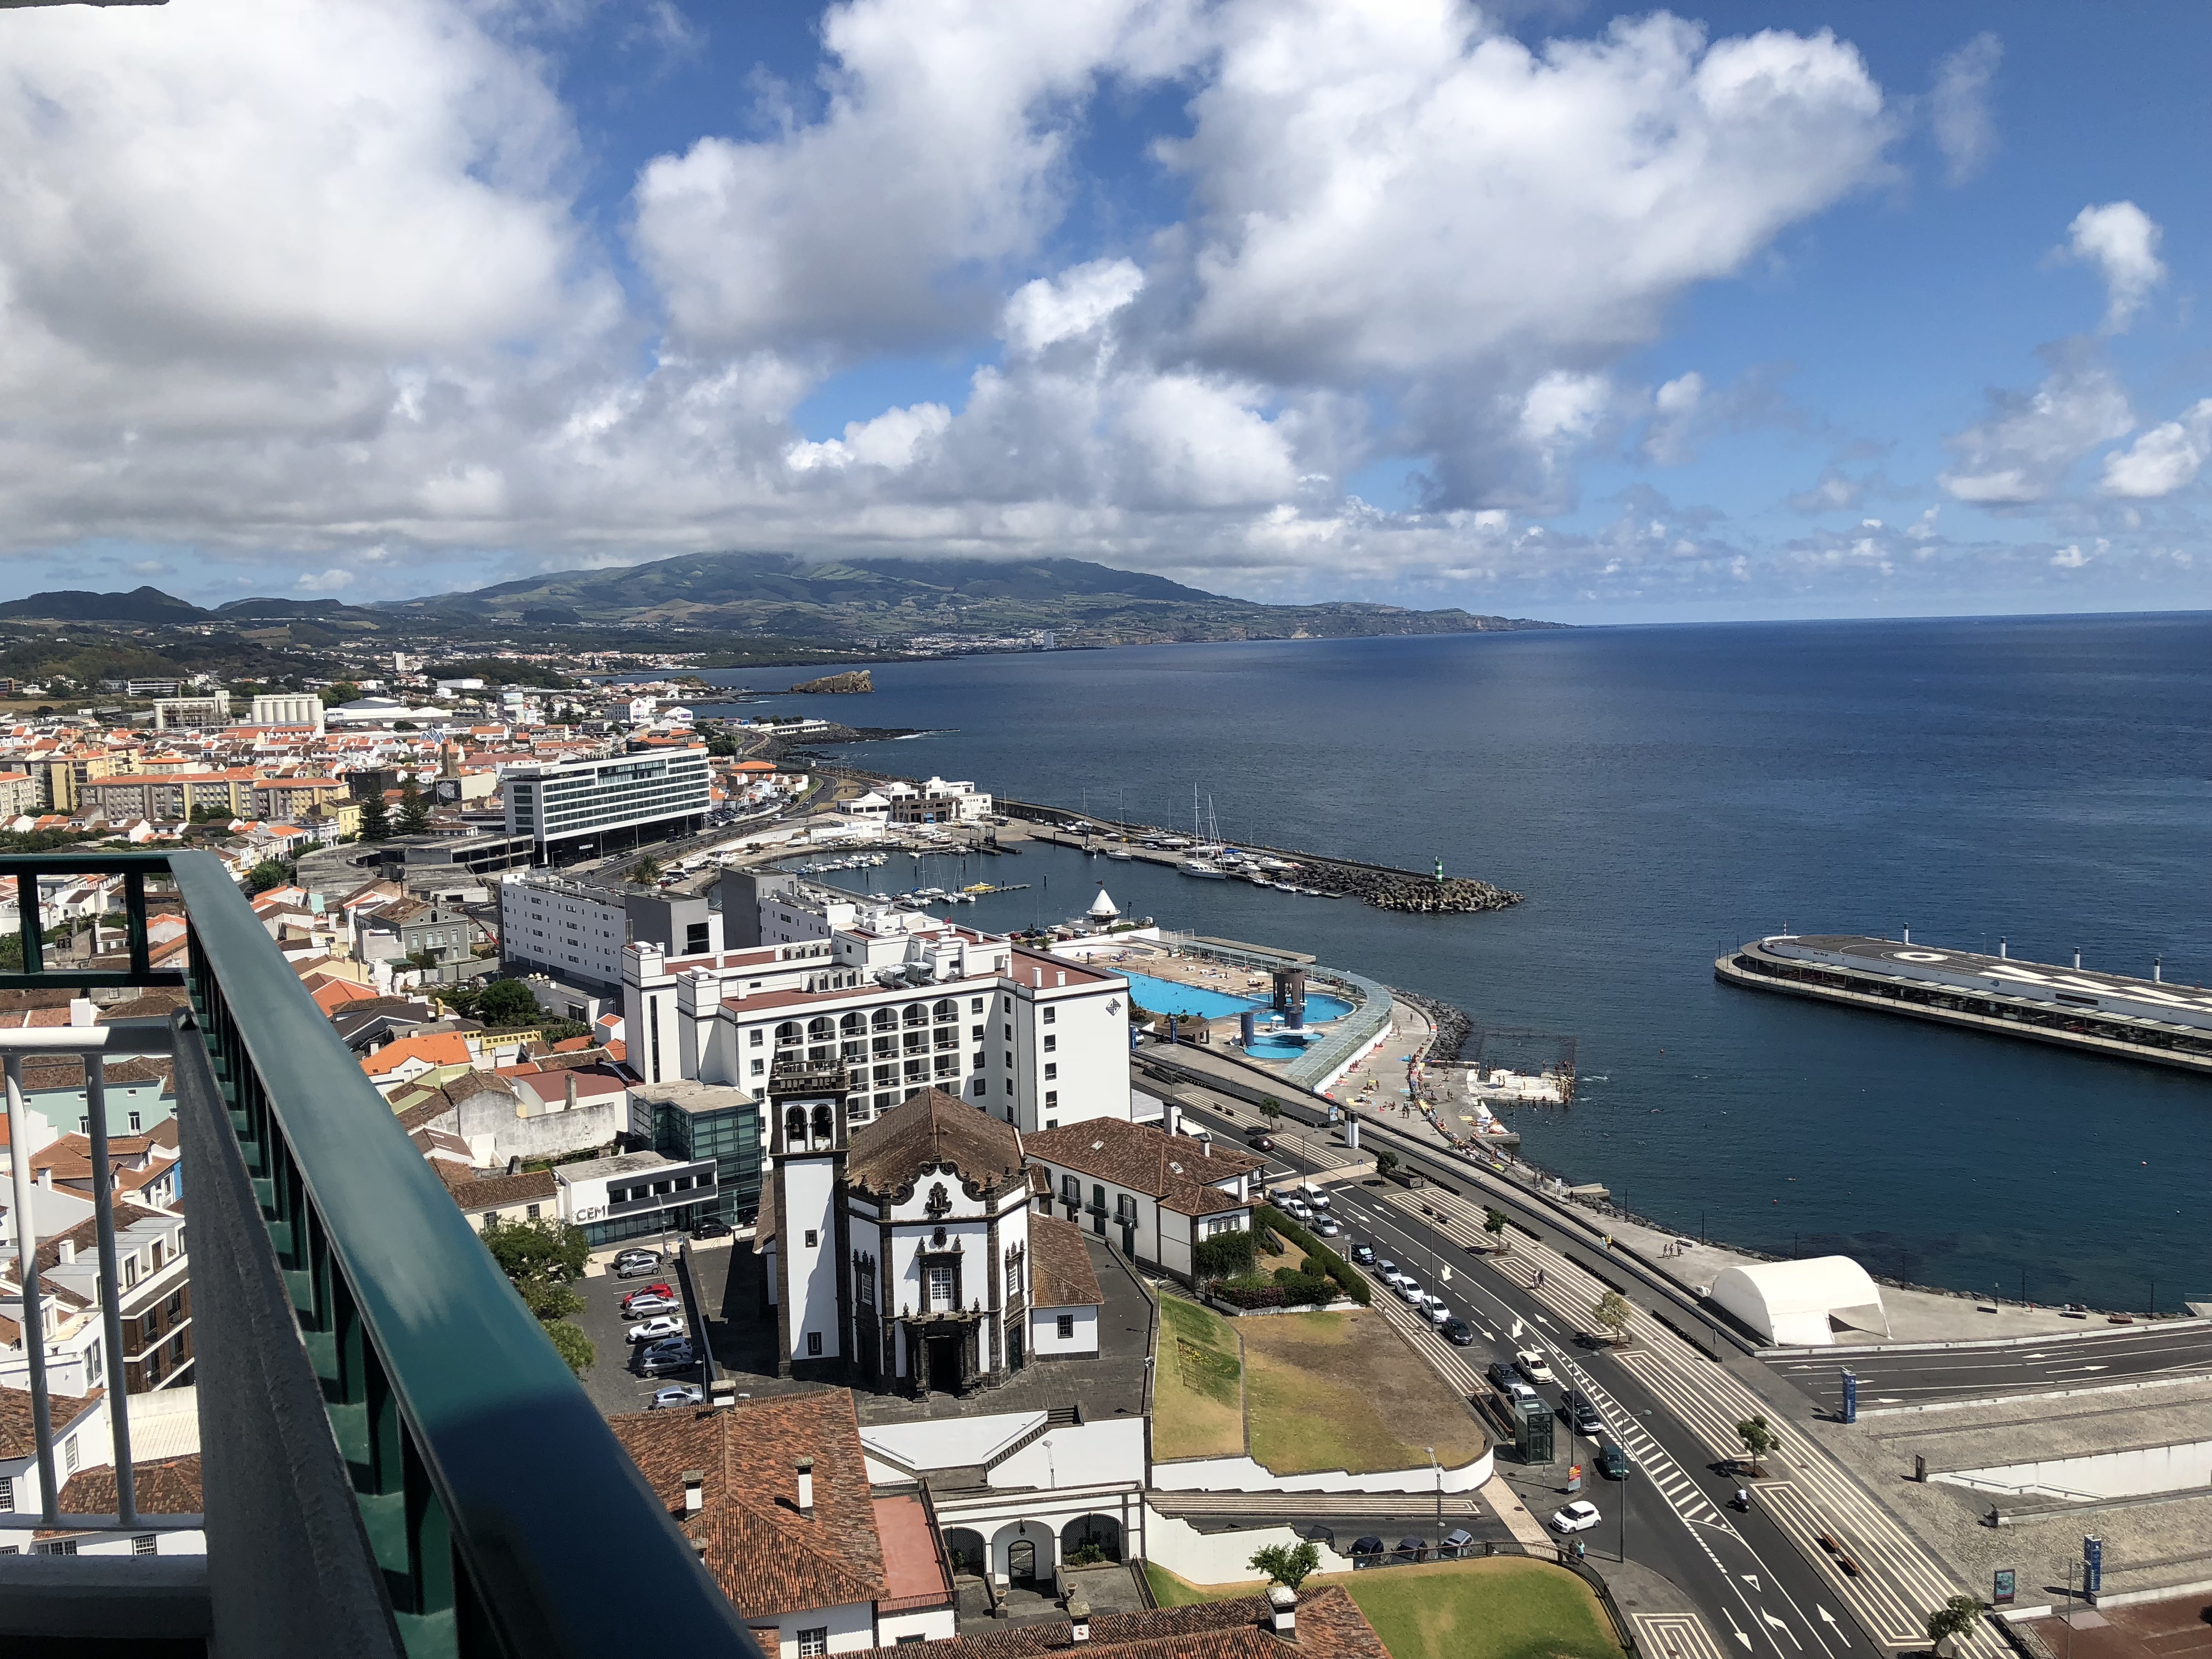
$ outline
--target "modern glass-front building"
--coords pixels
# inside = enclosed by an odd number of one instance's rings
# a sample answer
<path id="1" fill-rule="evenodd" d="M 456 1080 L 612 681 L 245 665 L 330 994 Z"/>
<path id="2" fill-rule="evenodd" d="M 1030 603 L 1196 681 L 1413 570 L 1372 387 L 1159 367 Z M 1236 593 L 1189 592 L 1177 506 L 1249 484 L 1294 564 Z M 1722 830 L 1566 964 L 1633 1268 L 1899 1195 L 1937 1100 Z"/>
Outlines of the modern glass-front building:
<path id="1" fill-rule="evenodd" d="M 653 1150 L 666 1158 L 687 1162 L 713 1160 L 717 1169 L 714 1196 L 695 1206 L 696 1215 L 687 1225 L 712 1218 L 734 1227 L 749 1223 L 759 1210 L 763 1174 L 763 1134 L 760 1105 L 748 1091 L 733 1086 L 675 1080 L 659 1084 L 632 1085 L 632 1133 L 647 1139 Z"/>
<path id="2" fill-rule="evenodd" d="M 504 781 L 507 835 L 532 838 L 536 864 L 549 865 L 585 851 L 605 854 L 703 828 L 712 794 L 708 757 L 703 747 L 510 769 Z"/>

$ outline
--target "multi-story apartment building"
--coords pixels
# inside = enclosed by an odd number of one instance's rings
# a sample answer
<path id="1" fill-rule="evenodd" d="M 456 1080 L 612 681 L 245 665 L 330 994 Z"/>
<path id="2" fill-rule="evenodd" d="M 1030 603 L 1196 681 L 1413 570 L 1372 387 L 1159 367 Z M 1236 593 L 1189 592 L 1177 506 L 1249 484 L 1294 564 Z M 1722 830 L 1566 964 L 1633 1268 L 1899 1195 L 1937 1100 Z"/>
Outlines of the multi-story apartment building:
<path id="1" fill-rule="evenodd" d="M 630 1064 L 649 1084 L 681 1077 L 762 1091 L 777 1060 L 845 1064 L 854 1079 L 847 1109 L 855 1121 L 868 1121 L 924 1086 L 939 1088 L 1027 1132 L 1097 1116 L 1129 1117 L 1127 985 L 1116 976 L 920 914 L 869 908 L 830 939 L 686 957 L 633 945 L 623 957 L 624 1014 Z"/>
<path id="2" fill-rule="evenodd" d="M 721 918 L 703 896 L 635 888 L 604 886 L 566 880 L 548 871 L 536 870 L 508 876 L 501 884 L 501 950 L 508 966 L 524 972 L 542 971 L 558 981 L 590 988 L 611 989 L 622 984 L 622 952 L 633 939 L 656 945 L 670 955 L 695 956 L 720 951 L 723 945 Z"/>
<path id="3" fill-rule="evenodd" d="M 512 768 L 504 777 L 507 836 L 532 837 L 539 864 L 589 850 L 604 854 L 703 828 L 710 805 L 711 777 L 706 748 L 703 744 L 655 753 Z"/>
<path id="4" fill-rule="evenodd" d="M 0 816 L 9 818 L 37 811 L 40 805 L 38 781 L 27 770 L 0 770 Z"/>
<path id="5" fill-rule="evenodd" d="M 155 725 L 156 730 L 184 729 L 228 725 L 230 716 L 230 701 L 227 695 L 217 692 L 202 696 L 180 696 L 156 698 L 154 704 Z"/>
<path id="6" fill-rule="evenodd" d="M 198 811 L 233 818 L 283 817 L 283 813 L 257 810 L 255 791 L 262 781 L 250 766 L 209 771 L 176 770 L 130 774 L 84 782 L 77 786 L 78 809 L 86 812 L 97 811 L 112 822 L 141 817 L 163 823 L 184 821 Z"/>

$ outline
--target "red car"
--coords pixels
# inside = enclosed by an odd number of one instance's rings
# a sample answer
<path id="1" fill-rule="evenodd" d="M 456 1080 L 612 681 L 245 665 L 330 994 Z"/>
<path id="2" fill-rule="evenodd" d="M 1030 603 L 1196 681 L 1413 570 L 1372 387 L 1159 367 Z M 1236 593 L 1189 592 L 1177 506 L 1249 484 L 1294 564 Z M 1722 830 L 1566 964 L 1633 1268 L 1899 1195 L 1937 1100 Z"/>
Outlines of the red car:
<path id="1" fill-rule="evenodd" d="M 648 1285 L 626 1295 L 623 1299 L 624 1305 L 645 1297 L 674 1298 L 675 1293 L 672 1285 L 663 1282 Z"/>

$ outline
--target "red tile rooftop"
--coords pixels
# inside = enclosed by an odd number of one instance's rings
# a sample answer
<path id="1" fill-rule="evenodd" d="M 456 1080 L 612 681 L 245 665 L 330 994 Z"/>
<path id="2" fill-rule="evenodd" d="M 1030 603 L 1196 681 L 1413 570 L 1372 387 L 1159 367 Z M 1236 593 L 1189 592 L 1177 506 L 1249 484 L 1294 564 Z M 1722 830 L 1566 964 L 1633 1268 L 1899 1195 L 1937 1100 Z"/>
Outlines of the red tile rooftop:
<path id="1" fill-rule="evenodd" d="M 886 1601 L 939 1595 L 949 1599 L 952 1592 L 940 1569 L 934 1540 L 921 1498 L 910 1494 L 874 1499 L 876 1523 L 884 1558 Z"/>

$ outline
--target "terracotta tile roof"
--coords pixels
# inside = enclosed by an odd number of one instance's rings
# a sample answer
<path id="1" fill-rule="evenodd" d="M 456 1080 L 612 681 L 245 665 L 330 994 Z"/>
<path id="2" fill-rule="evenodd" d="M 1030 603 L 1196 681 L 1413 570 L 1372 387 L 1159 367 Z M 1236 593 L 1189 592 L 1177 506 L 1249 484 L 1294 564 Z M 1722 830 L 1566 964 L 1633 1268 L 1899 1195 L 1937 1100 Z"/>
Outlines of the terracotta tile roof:
<path id="1" fill-rule="evenodd" d="M 945 1577 L 927 1512 L 920 1498 L 909 1493 L 873 1499 L 876 1525 L 885 1562 L 885 1601 L 915 1601 L 935 1595 L 950 1604 L 953 1589 Z"/>
<path id="2" fill-rule="evenodd" d="M 27 1389 L 0 1386 L 0 1459 L 27 1458 L 35 1455 L 36 1444 L 31 1394 Z M 58 1395 L 49 1395 L 50 1421 L 58 1441 L 92 1412 L 102 1396 L 102 1390 L 95 1388 L 80 1399 Z"/>
<path id="3" fill-rule="evenodd" d="M 1066 1619 L 919 1645 L 923 1659 L 1030 1659 L 1030 1656 L 1114 1653 L 1117 1659 L 1390 1659 L 1388 1651 L 1348 1594 L 1337 1585 L 1308 1590 L 1298 1603 L 1295 1645 L 1266 1629 L 1269 1605 L 1259 1597 L 1141 1611 L 1093 1614 L 1088 1641 L 1079 1650 L 1073 1642 L 1071 1626 Z M 917 1648 L 866 1650 L 854 1659 L 915 1659 Z"/>
<path id="4" fill-rule="evenodd" d="M 397 1114 L 401 1127 L 410 1135 L 453 1110 L 453 1103 L 446 1097 L 442 1091 L 433 1090 L 423 1098 Z"/>
<path id="5" fill-rule="evenodd" d="M 558 1184 L 551 1170 L 524 1172 L 514 1175 L 478 1175 L 440 1159 L 433 1164 L 459 1208 L 471 1212 L 501 1209 L 532 1203 L 550 1204 L 557 1200 Z"/>
<path id="6" fill-rule="evenodd" d="M 924 1168 L 951 1163 L 964 1180 L 988 1192 L 1013 1176 L 1024 1181 L 1021 1137 L 1012 1127 L 939 1090 L 924 1089 L 852 1135 L 847 1165 L 848 1183 L 883 1196 L 911 1186 Z"/>
<path id="7" fill-rule="evenodd" d="M 466 1043 L 459 1033 L 445 1032 L 418 1035 L 399 1038 L 362 1060 L 362 1069 L 372 1079 L 389 1075 L 411 1059 L 419 1059 L 434 1066 L 470 1064 L 471 1058 Z"/>
<path id="8" fill-rule="evenodd" d="M 1153 1126 L 1103 1118 L 1084 1121 L 1029 1135 L 1024 1144 L 1030 1157 L 1156 1198 L 1177 1214 L 1204 1214 L 1246 1207 L 1248 1203 L 1212 1184 L 1264 1167 L 1265 1158 L 1216 1143 L 1210 1158 L 1194 1139 L 1170 1134 Z"/>
<path id="9" fill-rule="evenodd" d="M 665 1411 L 614 1417 L 609 1425 L 686 1534 L 705 1543 L 704 1563 L 732 1602 L 750 1619 L 875 1601 L 887 1596 L 885 1566 L 852 1395 L 839 1389 L 746 1401 L 719 1410 Z M 814 1514 L 805 1517 L 796 1509 L 796 1464 L 803 1458 L 813 1459 Z M 701 1511 L 687 1516 L 683 1474 L 692 1468 L 705 1472 Z"/>
<path id="10" fill-rule="evenodd" d="M 1032 1215 L 1029 1222 L 1030 1266 L 1030 1304 L 1039 1308 L 1097 1306 L 1103 1303 L 1103 1293 L 1079 1229 L 1073 1223 L 1042 1215 Z"/>
<path id="11" fill-rule="evenodd" d="M 134 1495 L 137 1509 L 143 1514 L 189 1515 L 204 1512 L 200 1454 L 133 1462 Z M 62 1489 L 60 1507 L 64 1513 L 81 1515 L 114 1515 L 118 1509 L 117 1484 L 112 1465 L 82 1470 L 69 1479 Z"/>

